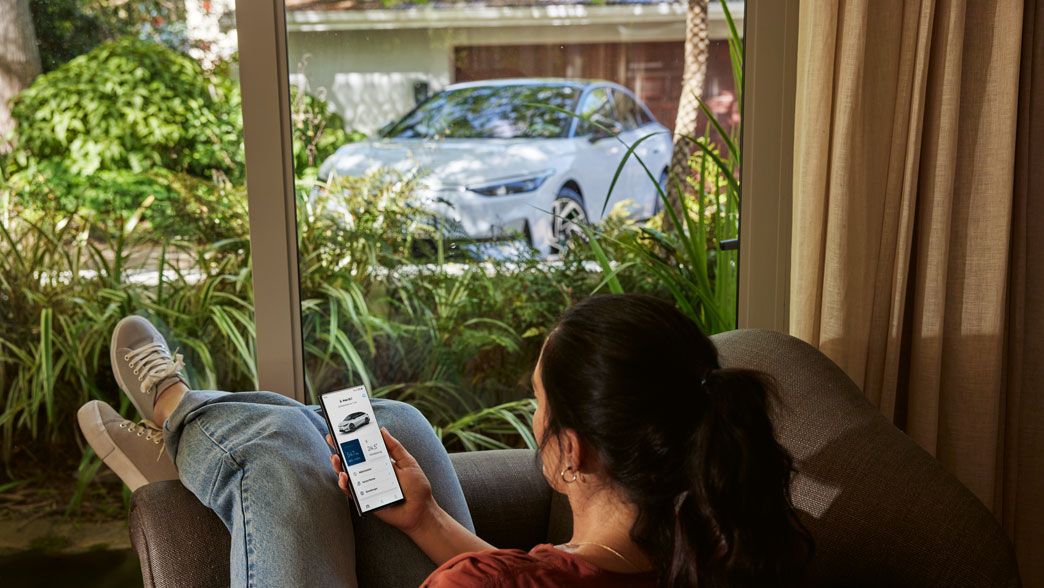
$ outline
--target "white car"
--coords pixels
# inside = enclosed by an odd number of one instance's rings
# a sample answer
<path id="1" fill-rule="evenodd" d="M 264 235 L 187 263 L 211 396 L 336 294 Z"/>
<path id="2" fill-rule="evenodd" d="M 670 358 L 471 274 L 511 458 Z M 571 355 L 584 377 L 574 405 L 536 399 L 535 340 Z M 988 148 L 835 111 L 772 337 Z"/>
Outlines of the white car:
<path id="1" fill-rule="evenodd" d="M 354 412 L 345 417 L 338 426 L 339 431 L 342 433 L 349 433 L 354 431 L 370 422 L 370 416 L 363 412 Z"/>
<path id="2" fill-rule="evenodd" d="M 418 203 L 448 220 L 465 239 L 496 240 L 524 235 L 541 254 L 555 254 L 569 237 L 579 230 L 575 223 L 598 222 L 621 201 L 630 202 L 629 214 L 639 218 L 649 217 L 660 208 L 656 182 L 665 183 L 671 155 L 671 134 L 628 89 L 609 82 L 535 79 L 510 79 L 456 84 L 434 94 L 401 119 L 385 127 L 377 138 L 342 146 L 320 167 L 320 181 L 333 175 L 359 177 L 388 168 L 407 174 L 419 173 L 422 180 Z M 639 143 L 625 165 L 607 202 L 611 182 L 630 146 Z"/>

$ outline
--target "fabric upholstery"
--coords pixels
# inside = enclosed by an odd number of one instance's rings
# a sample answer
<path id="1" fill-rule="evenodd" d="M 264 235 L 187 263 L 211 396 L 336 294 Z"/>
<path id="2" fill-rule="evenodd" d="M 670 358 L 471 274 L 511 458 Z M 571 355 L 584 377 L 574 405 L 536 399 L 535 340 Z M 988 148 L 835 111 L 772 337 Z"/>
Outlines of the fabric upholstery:
<path id="1" fill-rule="evenodd" d="M 145 586 L 215 588 L 228 585 L 230 540 L 228 532 L 216 515 L 206 508 L 178 480 L 148 484 L 132 494 L 130 528 L 132 543 L 140 559 Z M 478 535 L 497 546 L 526 548 L 547 541 L 551 491 L 542 476 L 532 450 L 502 450 L 451 454 L 451 459 L 459 477 Z"/>
<path id="2" fill-rule="evenodd" d="M 934 459 L 888 422 L 867 400 L 850 379 L 818 350 L 794 338 L 774 332 L 749 330 L 714 335 L 723 366 L 752 368 L 765 372 L 778 382 L 780 398 L 774 418 L 781 441 L 799 461 L 800 473 L 792 486 L 793 498 L 815 538 L 817 551 L 809 578 L 811 585 L 830 586 L 1009 587 L 1018 585 L 1018 575 L 1011 544 L 993 515 Z"/>
<path id="3" fill-rule="evenodd" d="M 541 472 L 534 452 L 529 450 L 497 450 L 451 454 L 451 459 L 460 479 L 478 535 L 495 546 L 505 548 L 528 548 L 547 540 L 551 491 Z"/>
<path id="4" fill-rule="evenodd" d="M 230 536 L 220 519 L 206 507 L 178 481 L 163 481 L 149 484 L 140 488 L 132 495 L 129 524 L 132 544 L 139 556 L 145 588 L 155 586 L 181 588 L 219 588 L 229 585 L 229 564 Z"/>
<path id="5" fill-rule="evenodd" d="M 1012 548 L 996 520 L 983 505 L 932 458 L 881 416 L 846 375 L 820 352 L 793 337 L 765 331 L 736 331 L 714 336 L 724 366 L 751 367 L 772 375 L 779 385 L 780 399 L 774 416 L 780 438 L 798 460 L 801 471 L 792 488 L 794 500 L 817 542 L 817 552 L 810 571 L 809 586 L 1016 587 L 1019 581 Z M 497 546 L 526 548 L 545 541 L 562 542 L 569 539 L 571 519 L 568 503 L 546 486 L 532 450 L 504 450 L 451 455 L 479 535 Z M 146 586 L 223 586 L 228 580 L 228 537 L 223 525 L 177 482 L 160 482 L 143 487 L 132 495 L 131 538 L 140 557 Z"/>

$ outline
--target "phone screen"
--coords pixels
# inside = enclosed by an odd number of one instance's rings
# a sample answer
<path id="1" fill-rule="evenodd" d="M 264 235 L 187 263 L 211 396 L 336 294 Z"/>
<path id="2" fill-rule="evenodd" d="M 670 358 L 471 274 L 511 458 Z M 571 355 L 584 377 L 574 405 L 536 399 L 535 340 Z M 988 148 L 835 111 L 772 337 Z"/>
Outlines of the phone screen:
<path id="1" fill-rule="evenodd" d="M 365 386 L 357 387 L 321 394 L 321 402 L 338 449 L 354 495 L 356 508 L 362 514 L 401 501 L 403 494 L 396 477 L 392 463 L 371 406 Z"/>

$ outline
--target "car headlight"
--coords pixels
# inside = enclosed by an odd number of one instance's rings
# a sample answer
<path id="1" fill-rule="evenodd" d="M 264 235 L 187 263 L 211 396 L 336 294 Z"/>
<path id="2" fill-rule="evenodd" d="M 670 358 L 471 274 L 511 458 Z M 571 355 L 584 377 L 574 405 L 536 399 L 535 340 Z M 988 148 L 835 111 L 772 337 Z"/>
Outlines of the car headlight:
<path id="1" fill-rule="evenodd" d="M 531 192 L 537 190 L 554 172 L 554 170 L 545 170 L 535 174 L 519 177 L 509 178 L 467 188 L 471 191 L 486 196 L 499 196 Z"/>

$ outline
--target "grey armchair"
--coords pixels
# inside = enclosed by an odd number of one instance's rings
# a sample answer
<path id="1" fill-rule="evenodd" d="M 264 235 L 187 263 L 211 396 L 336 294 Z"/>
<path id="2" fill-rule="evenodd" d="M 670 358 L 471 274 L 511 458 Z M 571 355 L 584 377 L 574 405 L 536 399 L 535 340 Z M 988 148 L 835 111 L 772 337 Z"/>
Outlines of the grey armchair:
<path id="1" fill-rule="evenodd" d="M 816 540 L 816 552 L 806 583 L 811 586 L 1014 587 L 1020 585 L 1012 545 L 990 512 L 937 462 L 882 417 L 844 373 L 817 350 L 796 339 L 776 333 L 750 330 L 715 335 L 724 365 L 756 368 L 773 376 L 779 384 L 783 403 L 774 418 L 782 441 L 798 459 L 801 470 L 792 485 L 794 499 Z M 228 585 L 229 536 L 222 523 L 177 481 L 149 484 L 133 494 L 130 517 L 131 540 L 140 558 L 145 585 L 207 587 Z M 547 488 L 530 450 L 506 450 L 451 455 L 480 536 L 500 547 L 528 548 L 541 542 L 563 542 L 570 536 L 571 519 L 567 502 Z"/>

